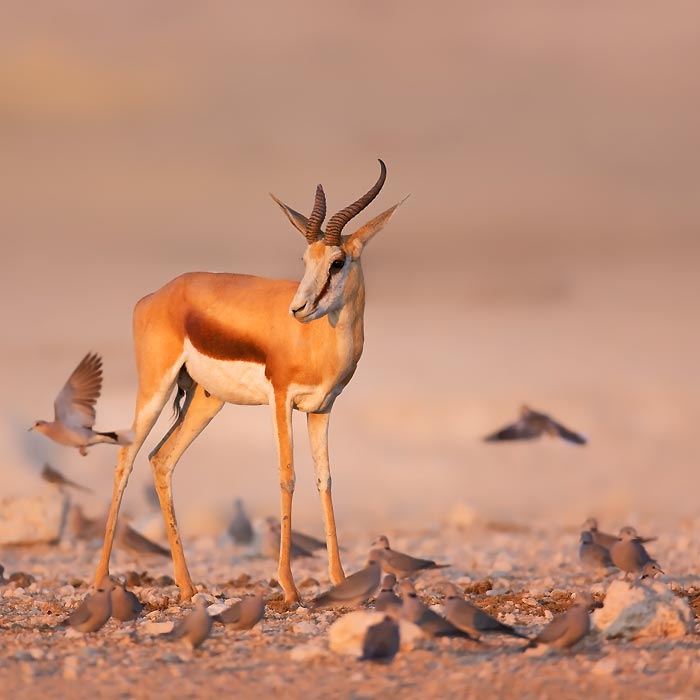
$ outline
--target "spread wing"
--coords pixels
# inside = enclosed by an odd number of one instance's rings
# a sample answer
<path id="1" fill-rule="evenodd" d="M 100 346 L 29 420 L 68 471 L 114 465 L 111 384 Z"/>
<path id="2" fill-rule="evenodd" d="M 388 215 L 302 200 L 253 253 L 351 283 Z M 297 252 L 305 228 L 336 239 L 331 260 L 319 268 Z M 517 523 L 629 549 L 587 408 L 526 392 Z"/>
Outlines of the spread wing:
<path id="1" fill-rule="evenodd" d="M 54 403 L 55 419 L 68 427 L 76 428 L 81 427 L 92 428 L 96 420 L 95 405 L 101 391 L 102 379 L 102 361 L 99 355 L 92 353 L 88 353 L 75 369 L 58 395 Z"/>
<path id="2" fill-rule="evenodd" d="M 484 438 L 485 441 L 498 441 L 511 440 L 532 439 L 541 436 L 542 429 L 539 421 L 528 420 L 527 418 L 523 418 L 512 424 L 508 425 Z"/>
<path id="3" fill-rule="evenodd" d="M 581 445 L 586 444 L 587 440 L 586 437 L 567 428 L 561 424 L 555 421 L 551 421 L 551 423 L 559 437 L 569 442 Z"/>

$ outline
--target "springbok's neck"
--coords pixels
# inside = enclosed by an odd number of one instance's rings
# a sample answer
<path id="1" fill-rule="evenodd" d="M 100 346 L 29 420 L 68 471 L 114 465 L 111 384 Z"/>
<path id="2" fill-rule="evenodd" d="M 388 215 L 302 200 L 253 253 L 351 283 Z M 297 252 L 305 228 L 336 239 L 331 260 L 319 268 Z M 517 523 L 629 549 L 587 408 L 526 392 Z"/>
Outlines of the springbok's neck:
<path id="1" fill-rule="evenodd" d="M 362 342 L 363 338 L 365 295 L 364 277 L 361 266 L 358 262 L 350 272 L 344 290 L 344 303 L 338 311 L 332 312 L 328 315 L 329 321 L 338 333 L 343 334 L 348 333 Z"/>

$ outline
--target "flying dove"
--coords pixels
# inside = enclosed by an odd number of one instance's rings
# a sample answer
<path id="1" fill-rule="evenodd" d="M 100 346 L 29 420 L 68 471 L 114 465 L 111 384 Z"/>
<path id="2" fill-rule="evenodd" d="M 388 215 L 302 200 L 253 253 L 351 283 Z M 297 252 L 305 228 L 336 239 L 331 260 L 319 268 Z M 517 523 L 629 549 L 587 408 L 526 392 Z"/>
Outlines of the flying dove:
<path id="1" fill-rule="evenodd" d="M 387 574 L 383 577 L 380 590 L 375 599 L 375 610 L 382 612 L 396 611 L 401 607 L 402 603 L 401 599 L 394 593 L 394 587 L 396 584 L 396 576 L 393 574 Z"/>
<path id="2" fill-rule="evenodd" d="M 479 641 L 468 632 L 460 629 L 446 619 L 439 615 L 421 601 L 416 594 L 414 586 L 407 578 L 398 583 L 403 602 L 400 611 L 401 618 L 418 625 L 424 633 L 429 636 L 440 637 L 444 636 L 465 638 L 475 641 Z"/>
<path id="3" fill-rule="evenodd" d="M 522 638 L 528 638 L 511 627 L 501 622 L 484 611 L 480 608 L 461 597 L 456 586 L 450 582 L 445 582 L 441 585 L 445 596 L 444 608 L 445 617 L 451 624 L 477 638 L 483 633 L 499 633 Z"/>
<path id="4" fill-rule="evenodd" d="M 563 649 L 571 647 L 583 638 L 590 630 L 590 621 L 589 612 L 592 608 L 601 607 L 601 604 L 597 603 L 589 593 L 580 593 L 576 598 L 574 605 L 562 614 L 558 615 L 533 639 L 523 649 L 536 647 L 542 643 L 552 648 Z"/>
<path id="5" fill-rule="evenodd" d="M 73 481 L 67 478 L 59 471 L 47 463 L 43 467 L 41 474 L 41 478 L 48 483 L 54 484 L 60 487 L 70 487 L 83 492 L 90 493 L 93 491 L 92 490 Z"/>
<path id="6" fill-rule="evenodd" d="M 326 548 L 326 543 L 310 535 L 302 533 L 292 528 L 291 537 L 292 544 L 295 545 L 308 552 L 312 552 L 318 549 L 322 549 Z M 266 520 L 275 527 L 279 532 L 280 526 L 279 519 L 273 516 L 269 516 Z"/>
<path id="7" fill-rule="evenodd" d="M 247 630 L 252 628 L 263 618 L 265 610 L 265 603 L 261 595 L 251 595 L 243 598 L 239 601 L 230 606 L 214 617 L 215 620 L 220 622 L 235 630 Z"/>
<path id="8" fill-rule="evenodd" d="M 167 558 L 171 558 L 171 552 L 159 544 L 152 541 L 137 531 L 127 523 L 123 522 L 118 524 L 117 529 L 116 542 L 119 547 L 127 550 L 136 555 L 147 554 L 151 554 L 161 556 Z"/>
<path id="9" fill-rule="evenodd" d="M 580 535 L 579 560 L 588 568 L 595 569 L 608 568 L 614 566 L 607 548 L 595 542 L 593 534 L 589 531 L 583 531 Z"/>
<path id="10" fill-rule="evenodd" d="M 617 536 L 603 532 L 598 529 L 598 523 L 597 519 L 592 517 L 587 519 L 583 525 L 583 530 L 587 530 L 591 532 L 595 543 L 609 549 L 613 544 L 621 539 L 620 536 Z M 643 543 L 646 543 L 657 540 L 657 537 L 638 537 L 639 541 Z M 635 535 L 637 534 L 635 529 Z"/>
<path id="11" fill-rule="evenodd" d="M 485 437 L 486 442 L 531 439 L 539 437 L 545 433 L 552 436 L 561 438 L 569 442 L 583 446 L 587 441 L 586 437 L 567 428 L 547 415 L 533 410 L 524 404 L 521 408 L 521 416 L 519 420 Z"/>
<path id="12" fill-rule="evenodd" d="M 109 619 L 112 613 L 111 600 L 111 584 L 105 588 L 98 588 L 93 594 L 89 594 L 76 609 L 66 618 L 65 623 L 80 632 L 85 633 L 97 632 Z"/>
<path id="13" fill-rule="evenodd" d="M 124 582 L 118 580 L 110 576 L 106 576 L 100 585 L 101 588 L 107 588 L 111 586 L 111 616 L 117 620 L 124 622 L 137 619 L 144 607 L 138 598 L 132 591 L 128 591 Z"/>
<path id="14" fill-rule="evenodd" d="M 279 557 L 279 552 L 281 533 L 281 527 L 279 522 L 275 517 L 270 517 L 266 519 L 263 535 L 262 550 L 263 554 L 269 558 L 277 560 Z M 290 550 L 290 555 L 291 559 L 313 557 L 313 553 L 296 544 L 292 539 Z"/>
<path id="15" fill-rule="evenodd" d="M 392 661 L 399 649 L 400 643 L 400 631 L 398 623 L 388 615 L 382 621 L 368 627 L 363 643 L 363 653 L 359 660 L 368 660 L 387 663 Z"/>
<path id="16" fill-rule="evenodd" d="M 39 420 L 29 429 L 38 431 L 59 444 L 77 448 L 82 456 L 87 455 L 87 447 L 100 443 L 125 445 L 130 443 L 132 438 L 130 431 L 117 432 L 115 431 L 101 432 L 93 430 L 96 418 L 95 405 L 100 395 L 102 382 L 102 361 L 99 355 L 88 353 L 75 369 L 54 401 L 54 421 Z"/>
<path id="17" fill-rule="evenodd" d="M 186 642 L 192 649 L 196 649 L 206 640 L 210 633 L 213 623 L 213 619 L 208 612 L 208 604 L 204 598 L 198 597 L 196 601 L 194 609 L 181 619 L 170 632 L 163 635 L 166 639 L 172 640 L 184 638 Z"/>
<path id="18" fill-rule="evenodd" d="M 234 514 L 228 526 L 228 533 L 235 543 L 239 545 L 246 545 L 251 543 L 253 539 L 253 528 L 250 520 L 247 514 L 242 500 L 237 498 L 234 504 Z"/>
<path id="19" fill-rule="evenodd" d="M 399 579 L 409 576 L 423 570 L 445 568 L 451 566 L 448 564 L 437 564 L 432 560 L 416 558 L 404 553 L 399 552 L 391 549 L 388 538 L 383 534 L 372 543 L 372 546 L 380 548 L 382 557 L 381 562 L 382 568 L 385 573 L 392 573 Z"/>
<path id="20" fill-rule="evenodd" d="M 380 563 L 381 555 L 380 550 L 370 550 L 366 567 L 345 578 L 345 580 L 319 596 L 309 603 L 311 608 L 332 607 L 353 607 L 367 601 L 375 592 L 380 585 L 381 573 L 381 567 Z"/>
<path id="21" fill-rule="evenodd" d="M 646 564 L 653 561 L 638 537 L 635 529 L 629 526 L 621 528 L 620 535 L 620 539 L 613 544 L 610 548 L 610 554 L 613 564 L 625 572 L 625 577 L 628 573 L 641 575 Z"/>

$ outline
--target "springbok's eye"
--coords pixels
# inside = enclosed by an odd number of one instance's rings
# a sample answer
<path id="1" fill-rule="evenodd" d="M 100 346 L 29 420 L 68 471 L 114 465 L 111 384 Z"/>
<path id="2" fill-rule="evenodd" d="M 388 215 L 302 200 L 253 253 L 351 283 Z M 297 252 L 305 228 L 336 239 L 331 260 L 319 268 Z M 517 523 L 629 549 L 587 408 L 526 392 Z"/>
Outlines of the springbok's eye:
<path id="1" fill-rule="evenodd" d="M 335 272 L 343 268 L 345 261 L 344 259 L 336 259 L 331 263 L 330 270 L 331 272 Z"/>

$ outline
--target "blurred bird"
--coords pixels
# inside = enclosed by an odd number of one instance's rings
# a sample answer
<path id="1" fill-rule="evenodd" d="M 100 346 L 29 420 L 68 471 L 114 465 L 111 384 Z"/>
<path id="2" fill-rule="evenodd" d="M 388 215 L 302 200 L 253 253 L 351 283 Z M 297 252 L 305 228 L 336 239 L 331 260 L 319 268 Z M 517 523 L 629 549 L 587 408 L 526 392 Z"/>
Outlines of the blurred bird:
<path id="1" fill-rule="evenodd" d="M 371 545 L 380 549 L 382 556 L 381 562 L 383 571 L 387 573 L 392 573 L 398 578 L 403 578 L 427 569 L 435 569 L 446 568 L 450 566 L 449 564 L 437 564 L 432 560 L 417 558 L 391 549 L 388 538 L 384 535 L 380 535 Z"/>
<path id="2" fill-rule="evenodd" d="M 125 583 L 114 578 L 116 577 L 106 576 L 100 584 L 100 588 L 107 588 L 111 586 L 111 593 L 110 597 L 111 605 L 111 616 L 117 620 L 124 622 L 137 619 L 145 606 L 132 591 L 127 591 Z"/>
<path id="3" fill-rule="evenodd" d="M 594 600 L 590 593 L 580 593 L 576 598 L 574 605 L 563 613 L 557 616 L 533 639 L 523 649 L 533 648 L 541 644 L 545 644 L 552 648 L 563 649 L 571 647 L 583 638 L 590 630 L 590 622 L 589 611 L 594 608 L 603 606 Z"/>
<path id="4" fill-rule="evenodd" d="M 94 518 L 90 518 L 85 515 L 82 508 L 79 504 L 75 504 L 70 507 L 67 520 L 68 528 L 75 539 L 82 540 L 90 540 L 104 538 L 106 525 L 106 516 Z"/>
<path id="5" fill-rule="evenodd" d="M 120 522 L 117 527 L 116 540 L 117 546 L 123 549 L 127 550 L 136 555 L 145 554 L 151 554 L 161 556 L 167 558 L 171 558 L 170 550 L 163 547 L 159 544 L 149 539 L 137 531 L 126 522 Z"/>
<path id="6" fill-rule="evenodd" d="M 265 529 L 263 533 L 262 546 L 262 553 L 269 558 L 277 560 L 279 557 L 279 553 L 281 533 L 281 527 L 279 522 L 276 518 L 270 517 L 265 520 Z M 305 558 L 314 556 L 312 553 L 294 542 L 293 537 L 290 548 L 290 555 L 291 559 Z"/>
<path id="7" fill-rule="evenodd" d="M 292 544 L 300 548 L 301 549 L 311 553 L 316 550 L 326 548 L 326 543 L 310 535 L 302 533 L 297 530 L 292 529 L 291 536 Z M 280 524 L 279 519 L 273 516 L 269 516 L 266 520 L 273 527 L 278 531 L 280 530 Z"/>
<path id="8" fill-rule="evenodd" d="M 609 550 L 605 547 L 594 542 L 593 534 L 589 531 L 584 531 L 580 533 L 579 558 L 582 564 L 589 568 L 596 569 L 608 568 L 614 566 L 610 557 Z"/>
<path id="9" fill-rule="evenodd" d="M 586 520 L 581 529 L 590 531 L 593 537 L 593 542 L 608 549 L 616 542 L 620 541 L 621 537 L 602 532 L 598 529 L 598 522 L 596 518 L 591 517 Z M 640 542 L 645 543 L 655 541 L 658 537 L 642 537 L 638 536 L 635 529 L 635 534 Z"/>
<path id="10" fill-rule="evenodd" d="M 92 490 L 66 478 L 62 473 L 47 463 L 46 462 L 41 473 L 41 478 L 47 482 L 62 487 L 68 487 L 91 494 Z"/>
<path id="11" fill-rule="evenodd" d="M 399 650 L 400 644 L 400 631 L 399 624 L 388 615 L 382 621 L 368 627 L 363 642 L 363 653 L 359 660 L 367 660 L 387 663 L 391 662 Z"/>
<path id="12" fill-rule="evenodd" d="M 630 526 L 622 528 L 620 532 L 620 539 L 613 544 L 610 548 L 610 554 L 613 564 L 620 569 L 625 572 L 625 577 L 629 574 L 635 574 L 641 577 L 646 564 L 654 561 L 648 553 L 638 537 L 635 529 Z"/>
<path id="13" fill-rule="evenodd" d="M 87 447 L 100 443 L 125 445 L 130 443 L 132 439 L 130 431 L 115 431 L 101 432 L 93 430 L 96 418 L 95 405 L 100 395 L 102 383 L 102 360 L 98 355 L 88 353 L 75 369 L 54 401 L 54 421 L 38 421 L 28 430 L 36 430 L 59 444 L 78 448 L 81 455 L 87 455 Z"/>
<path id="14" fill-rule="evenodd" d="M 251 522 L 246 512 L 242 499 L 237 499 L 234 503 L 234 514 L 228 526 L 228 533 L 235 543 L 241 545 L 246 545 L 252 542 L 254 534 Z"/>
<path id="15" fill-rule="evenodd" d="M 654 559 L 644 564 L 641 573 L 639 577 L 641 579 L 649 578 L 653 578 L 657 575 L 660 574 L 664 575 L 664 571 L 660 567 L 658 563 Z"/>
<path id="16" fill-rule="evenodd" d="M 417 625 L 427 636 L 440 637 L 459 637 L 478 641 L 472 634 L 459 628 L 432 610 L 419 599 L 413 585 L 407 578 L 397 584 L 403 601 L 400 611 L 401 618 Z"/>
<path id="17" fill-rule="evenodd" d="M 381 567 L 380 563 L 381 553 L 377 550 L 370 550 L 366 567 L 345 578 L 345 580 L 311 601 L 310 608 L 333 607 L 353 607 L 365 602 L 375 593 L 380 584 L 381 574 Z"/>
<path id="18" fill-rule="evenodd" d="M 112 613 L 111 602 L 111 585 L 105 588 L 99 588 L 91 595 L 89 594 L 77 608 L 64 620 L 64 624 L 70 625 L 73 628 L 82 633 L 89 633 L 98 631 L 109 619 Z"/>
<path id="19" fill-rule="evenodd" d="M 498 441 L 532 439 L 539 437 L 545 433 L 552 436 L 561 438 L 569 442 L 580 445 L 586 444 L 587 440 L 583 435 L 570 430 L 547 415 L 533 410 L 524 404 L 521 408 L 521 416 L 519 420 L 502 428 L 496 432 L 485 437 L 484 441 Z"/>
<path id="20" fill-rule="evenodd" d="M 252 628 L 263 618 L 265 610 L 265 602 L 261 595 L 251 595 L 243 598 L 239 601 L 230 606 L 214 617 L 215 620 L 220 622 L 235 630 L 247 630 Z"/>
<path id="21" fill-rule="evenodd" d="M 512 627 L 501 622 L 487 613 L 483 610 L 460 596 L 457 588 L 452 582 L 443 582 L 442 587 L 445 598 L 444 606 L 445 617 L 451 624 L 477 638 L 483 633 L 499 633 L 521 638 L 527 638 Z"/>
<path id="22" fill-rule="evenodd" d="M 208 604 L 204 598 L 198 597 L 195 604 L 195 608 L 179 621 L 170 632 L 162 636 L 169 640 L 174 640 L 184 638 L 185 642 L 193 649 L 197 648 L 209 637 L 213 623 L 213 619 L 208 612 Z"/>
<path id="23" fill-rule="evenodd" d="M 383 577 L 380 590 L 376 597 L 374 606 L 377 611 L 383 612 L 396 611 L 401 607 L 402 603 L 401 599 L 394 593 L 394 587 L 396 584 L 396 576 L 393 574 L 387 574 Z"/>

